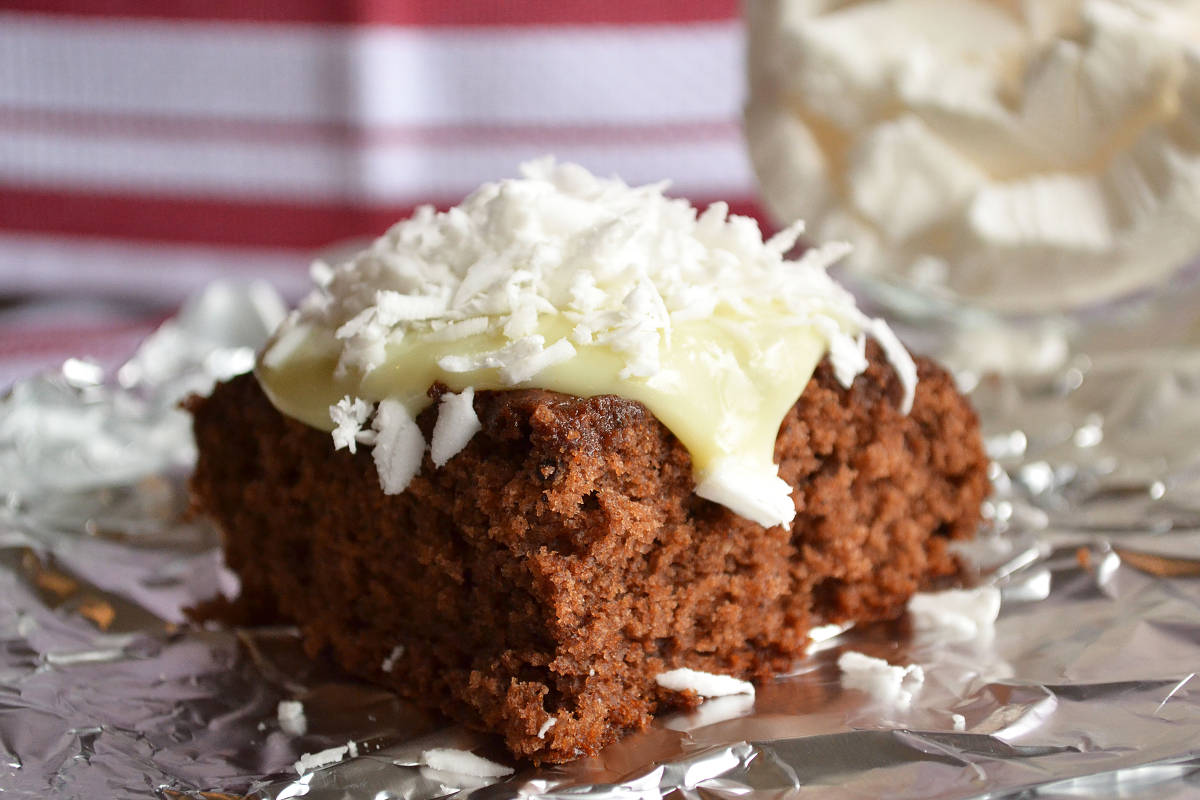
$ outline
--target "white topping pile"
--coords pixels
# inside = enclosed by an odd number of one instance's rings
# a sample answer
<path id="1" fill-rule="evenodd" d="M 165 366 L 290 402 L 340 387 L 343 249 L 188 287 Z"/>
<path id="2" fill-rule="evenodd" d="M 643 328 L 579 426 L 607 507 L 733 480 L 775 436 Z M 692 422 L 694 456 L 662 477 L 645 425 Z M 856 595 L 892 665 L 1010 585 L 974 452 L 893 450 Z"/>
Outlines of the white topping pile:
<path id="1" fill-rule="evenodd" d="M 685 668 L 681 668 L 658 674 L 655 680 L 658 685 L 668 690 L 680 692 L 691 690 L 701 697 L 709 698 L 733 695 L 755 695 L 755 689 L 751 683 L 730 676 L 710 673 Z"/>
<path id="2" fill-rule="evenodd" d="M 751 97 L 746 118 L 750 149 L 768 204 L 780 219 L 807 218 L 820 239 L 843 238 L 855 244 L 850 267 L 931 287 L 942 287 L 998 309 L 1045 310 L 1095 302 L 1152 285 L 1200 253 L 1200 3 L 1171 0 L 871 0 L 851 3 L 782 2 L 748 4 Z"/>
<path id="3" fill-rule="evenodd" d="M 574 376 L 616 361 L 612 380 L 584 391 L 638 397 L 641 389 L 668 405 L 699 390 L 721 397 L 726 417 L 691 424 L 721 442 L 749 441 L 771 387 L 783 386 L 774 365 L 788 362 L 787 348 L 800 330 L 824 345 L 838 380 L 846 387 L 866 368 L 866 336 L 877 338 L 904 385 L 902 411 L 910 409 L 917 375 L 913 362 L 887 326 L 860 313 L 851 295 L 827 276 L 826 267 L 847 251 L 840 243 L 809 249 L 796 261 L 785 260 L 803 228 L 798 222 L 764 243 L 756 222 L 717 203 L 700 213 L 686 201 L 664 196 L 665 183 L 632 188 L 618 179 L 596 178 L 581 167 L 546 159 L 523 165 L 523 178 L 486 184 L 446 213 L 425 206 L 346 263 L 333 268 L 319 262 L 312 271 L 317 287 L 276 335 L 259 366 L 282 371 L 312 348 L 316 330 L 332 350 L 327 363 L 333 381 L 350 392 L 328 408 L 336 448 L 370 444 L 385 493 L 401 493 L 420 468 L 427 444 L 414 420 L 428 386 L 406 386 L 404 398 L 384 391 L 360 400 L 368 385 L 384 385 L 416 369 L 395 353 L 436 352 L 420 375 L 455 383 L 463 391 L 443 395 L 430 445 L 433 464 L 440 467 L 463 448 L 480 427 L 468 381 L 479 388 L 556 387 L 538 383 L 539 377 L 580 365 Z M 697 473 L 698 493 L 766 526 L 789 523 L 795 513 L 790 487 L 771 472 L 770 452 L 779 419 L 771 419 L 770 440 L 751 456 L 731 445 L 713 444 L 721 457 Z M 712 327 L 720 344 L 710 350 L 695 336 L 701 322 Z M 672 348 L 672 337 L 689 344 Z M 792 404 L 804 383 L 784 403 Z M 676 423 L 675 434 L 690 445 Z"/>
<path id="4" fill-rule="evenodd" d="M 573 357 L 576 345 L 601 343 L 625 356 L 624 377 L 652 378 L 658 373 L 660 346 L 670 337 L 673 323 L 709 316 L 720 307 L 751 314 L 754 304 L 773 299 L 798 316 L 823 324 L 832 350 L 862 355 L 861 337 L 841 331 L 845 323 L 868 325 L 849 294 L 826 275 L 825 268 L 848 251 L 842 244 L 810 249 L 796 263 L 784 260 L 804 228 L 796 223 L 764 243 L 755 220 L 730 214 L 725 203 L 715 203 L 700 215 L 687 201 L 663 195 L 667 182 L 632 188 L 618 179 L 598 179 L 579 166 L 545 159 L 522 165 L 523 179 L 484 184 L 460 205 L 441 213 L 424 206 L 350 261 L 333 269 L 319 263 L 313 274 L 318 286 L 299 308 L 300 321 L 334 329 L 343 346 L 338 369 L 368 372 L 384 362 L 387 345 L 413 335 L 448 342 L 484 332 L 500 332 L 507 343 L 494 351 L 466 357 L 445 357 L 438 365 L 448 372 L 466 372 L 485 367 L 498 369 L 505 383 L 513 385 L 529 380 L 546 367 Z M 572 326 L 566 336 L 550 343 L 534 332 L 540 315 L 561 312 Z M 846 377 L 851 378 L 864 366 L 855 362 Z"/>

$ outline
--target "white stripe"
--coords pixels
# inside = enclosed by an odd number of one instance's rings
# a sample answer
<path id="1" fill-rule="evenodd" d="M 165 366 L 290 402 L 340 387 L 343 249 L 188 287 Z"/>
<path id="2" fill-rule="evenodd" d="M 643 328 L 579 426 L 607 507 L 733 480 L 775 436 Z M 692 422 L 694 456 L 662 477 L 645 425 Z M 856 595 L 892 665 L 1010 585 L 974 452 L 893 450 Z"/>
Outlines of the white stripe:
<path id="1" fill-rule="evenodd" d="M 377 125 L 476 123 L 559 123 L 727 120 L 738 116 L 742 100 L 742 29 L 739 21 L 670 26 L 597 26 L 499 29 L 333 28 L 309 25 L 270 25 L 59 18 L 0 12 L 0 107 L 273 120 L 335 121 Z"/>
<path id="2" fill-rule="evenodd" d="M 309 254 L 283 250 L 266 250 L 154 244 L 126 244 L 86 238 L 3 233 L 0 237 L 0 284 L 8 294 L 38 293 L 106 295 L 134 299 L 165 306 L 178 303 L 218 277 L 264 278 L 293 300 L 310 285 L 306 269 L 310 259 Z"/>
<path id="3" fill-rule="evenodd" d="M 519 162 L 545 154 L 543 146 L 509 143 L 486 147 L 467 145 L 422 146 L 383 144 L 352 150 L 321 142 L 278 143 L 227 141 L 222 142 L 92 136 L 84 133 L 9 132 L 0 135 L 0 183 L 61 188 L 81 188 L 260 198 L 282 198 L 299 201 L 362 200 L 381 203 L 457 199 L 484 181 L 514 175 Z M 736 128 L 726 137 L 700 141 L 566 145 L 556 149 L 555 156 L 582 164 L 594 172 L 619 175 L 633 184 L 672 178 L 675 191 L 696 196 L 739 197 L 753 193 L 753 176 Z"/>

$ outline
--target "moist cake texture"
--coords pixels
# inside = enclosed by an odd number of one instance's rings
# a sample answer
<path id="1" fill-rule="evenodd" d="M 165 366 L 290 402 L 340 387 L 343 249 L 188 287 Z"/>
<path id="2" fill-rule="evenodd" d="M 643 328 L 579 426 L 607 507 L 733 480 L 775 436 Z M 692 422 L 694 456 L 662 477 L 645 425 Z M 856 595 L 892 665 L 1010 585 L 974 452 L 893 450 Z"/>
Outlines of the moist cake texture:
<path id="1" fill-rule="evenodd" d="M 277 412 L 252 375 L 234 379 L 190 403 L 200 457 L 192 482 L 196 506 L 221 527 L 228 565 L 242 578 L 241 608 L 252 619 L 294 621 L 311 654 L 327 653 L 344 668 L 471 726 L 501 734 L 511 754 L 538 762 L 560 762 L 595 752 L 668 706 L 695 704 L 698 698 L 657 688 L 654 676 L 679 667 L 760 679 L 787 668 L 804 650 L 814 624 L 895 618 L 913 592 L 957 571 L 948 543 L 974 534 L 988 483 L 976 417 L 945 371 L 922 358 L 910 413 L 900 411 L 905 388 L 877 344 L 867 342 L 867 367 L 846 387 L 826 358 L 780 426 L 774 457 L 797 510 L 792 526 L 763 527 L 697 495 L 689 451 L 641 403 L 609 395 L 580 397 L 536 389 L 475 392 L 473 406 L 482 427 L 445 465 L 435 469 L 429 455 L 402 494 L 383 494 L 369 451 L 333 450 L 329 434 Z M 415 420 L 428 440 L 438 414 L 432 404 Z"/>

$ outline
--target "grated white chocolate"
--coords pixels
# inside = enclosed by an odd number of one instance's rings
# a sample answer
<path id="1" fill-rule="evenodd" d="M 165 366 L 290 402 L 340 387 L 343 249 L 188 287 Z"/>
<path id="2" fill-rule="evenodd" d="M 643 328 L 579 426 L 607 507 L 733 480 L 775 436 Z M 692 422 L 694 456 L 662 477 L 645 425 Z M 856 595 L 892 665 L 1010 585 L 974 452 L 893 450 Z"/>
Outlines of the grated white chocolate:
<path id="1" fill-rule="evenodd" d="M 485 184 L 460 205 L 442 213 L 423 207 L 345 264 L 314 269 L 317 287 L 276 333 L 259 362 L 258 379 L 279 410 L 309 424 L 334 430 L 335 446 L 351 448 L 372 438 L 384 492 L 402 492 L 419 469 L 427 445 L 413 419 L 428 402 L 427 389 L 438 380 L 458 394 L 444 395 L 433 436 L 431 458 L 438 467 L 460 450 L 479 427 L 467 396 L 480 389 L 543 388 L 579 395 L 614 394 L 641 402 L 680 439 L 692 456 L 698 492 L 765 526 L 789 523 L 796 513 L 790 487 L 780 479 L 772 457 L 779 424 L 804 389 L 821 357 L 828 353 L 838 379 L 846 386 L 866 367 L 866 335 L 878 338 L 904 384 L 903 410 L 910 408 L 917 374 L 910 358 L 884 324 L 860 313 L 850 294 L 829 278 L 824 269 L 847 251 L 843 244 L 814 248 L 793 262 L 784 258 L 804 226 L 796 224 L 764 243 L 756 223 L 716 203 L 700 214 L 685 200 L 667 198 L 662 184 L 635 187 L 546 159 L 523 166 L 524 178 Z M 370 431 L 363 431 L 365 404 L 377 404 Z"/>

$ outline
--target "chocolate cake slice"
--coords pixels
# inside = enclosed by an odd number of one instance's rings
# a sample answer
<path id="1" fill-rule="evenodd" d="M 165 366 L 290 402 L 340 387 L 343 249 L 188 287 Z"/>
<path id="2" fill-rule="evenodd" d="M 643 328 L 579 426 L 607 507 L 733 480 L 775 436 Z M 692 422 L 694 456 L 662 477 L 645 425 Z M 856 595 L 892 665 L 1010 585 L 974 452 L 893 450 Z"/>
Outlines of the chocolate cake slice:
<path id="1" fill-rule="evenodd" d="M 191 401 L 199 458 L 192 484 L 196 505 L 222 529 L 227 562 L 242 578 L 241 604 L 254 618 L 295 622 L 310 653 L 327 652 L 344 668 L 476 728 L 500 733 L 512 754 L 538 762 L 562 762 L 597 751 L 668 705 L 697 702 L 695 695 L 663 691 L 654 678 L 679 666 L 759 680 L 786 668 L 804 651 L 813 624 L 895 618 L 914 591 L 957 571 L 947 543 L 974 534 L 988 483 L 976 417 L 945 371 L 922 359 L 910 413 L 900 410 L 904 388 L 879 346 L 868 343 L 868 365 L 846 389 L 826 358 L 780 426 L 774 456 L 797 509 L 791 526 L 764 527 L 697 495 L 689 450 L 640 403 L 610 395 L 580 397 L 536 389 L 478 391 L 472 403 L 482 427 L 450 461 L 436 468 L 428 455 L 404 492 L 384 494 L 369 451 L 333 450 L 329 434 L 279 413 L 250 374 Z M 431 438 L 437 406 L 430 406 L 416 419 L 425 439 Z"/>

